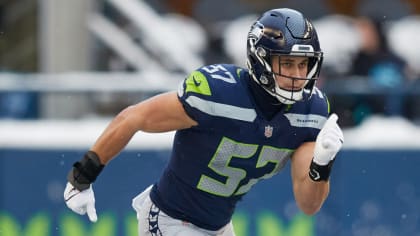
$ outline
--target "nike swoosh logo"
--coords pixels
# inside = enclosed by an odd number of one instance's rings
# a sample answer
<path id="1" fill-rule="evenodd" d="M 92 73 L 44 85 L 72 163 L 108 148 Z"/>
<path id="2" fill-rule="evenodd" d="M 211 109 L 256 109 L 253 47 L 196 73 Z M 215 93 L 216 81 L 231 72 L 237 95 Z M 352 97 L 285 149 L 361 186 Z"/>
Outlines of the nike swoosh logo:
<path id="1" fill-rule="evenodd" d="M 201 80 L 200 82 L 196 81 L 195 77 L 193 75 L 192 79 L 195 85 L 196 87 L 197 85 L 197 87 L 201 85 Z"/>
<path id="2" fill-rule="evenodd" d="M 320 179 L 320 176 L 319 172 L 313 169 L 311 169 L 309 173 L 314 180 L 316 180 Z"/>
<path id="3" fill-rule="evenodd" d="M 66 203 L 68 201 L 80 193 L 79 189 L 78 191 L 74 186 L 69 192 L 70 197 L 69 195 L 65 200 Z M 74 191 L 75 192 L 72 196 L 71 193 Z"/>

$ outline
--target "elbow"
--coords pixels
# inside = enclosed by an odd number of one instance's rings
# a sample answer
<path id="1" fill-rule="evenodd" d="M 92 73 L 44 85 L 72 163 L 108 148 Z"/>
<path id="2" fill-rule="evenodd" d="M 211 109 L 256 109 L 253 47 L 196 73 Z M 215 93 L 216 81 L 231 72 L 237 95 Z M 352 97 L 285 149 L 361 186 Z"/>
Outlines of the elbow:
<path id="1" fill-rule="evenodd" d="M 293 188 L 296 202 L 300 210 L 307 215 L 312 216 L 319 212 L 324 202 L 327 198 L 329 190 L 329 184 L 314 185 L 310 184 L 311 185 L 303 185 L 295 184 Z M 308 186 L 311 187 L 313 188 L 308 188 Z"/>
<path id="2" fill-rule="evenodd" d="M 304 208 L 306 209 L 302 209 L 303 213 L 309 216 L 312 216 L 316 214 L 320 209 L 321 208 Z"/>
<path id="3" fill-rule="evenodd" d="M 138 119 L 134 105 L 132 105 L 127 107 L 118 114 L 115 119 L 118 123 L 120 126 L 124 126 L 125 127 L 129 130 L 133 132 L 135 132 L 141 129 L 144 125 L 142 121 L 144 121 L 142 119 Z"/>
<path id="4" fill-rule="evenodd" d="M 309 216 L 312 216 L 319 212 L 319 211 L 321 208 L 321 204 L 298 204 L 299 207 L 301 211 L 305 214 Z"/>
<path id="5" fill-rule="evenodd" d="M 299 209 L 305 214 L 310 216 L 314 215 L 319 212 L 325 200 L 325 197 L 321 196 L 315 196 L 312 194 L 296 194 L 296 193 L 300 191 L 295 191 L 295 196 L 296 203 Z"/>

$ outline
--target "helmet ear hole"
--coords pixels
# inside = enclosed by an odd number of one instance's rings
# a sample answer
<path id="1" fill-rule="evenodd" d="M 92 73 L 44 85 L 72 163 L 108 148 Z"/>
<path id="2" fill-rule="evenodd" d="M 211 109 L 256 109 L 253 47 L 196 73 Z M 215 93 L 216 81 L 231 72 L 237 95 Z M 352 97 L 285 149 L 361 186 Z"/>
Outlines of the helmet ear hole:
<path id="1" fill-rule="evenodd" d="M 262 86 L 271 91 L 274 91 L 276 85 L 275 80 L 273 76 L 273 74 L 267 73 L 263 73 L 259 79 L 259 80 L 262 85 Z"/>

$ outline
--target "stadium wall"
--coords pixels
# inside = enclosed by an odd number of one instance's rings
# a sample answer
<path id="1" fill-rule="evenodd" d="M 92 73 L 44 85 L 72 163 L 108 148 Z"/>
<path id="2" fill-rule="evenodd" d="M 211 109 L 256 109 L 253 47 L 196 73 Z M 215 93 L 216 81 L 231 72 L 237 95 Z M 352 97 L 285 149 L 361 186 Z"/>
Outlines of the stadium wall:
<path id="1" fill-rule="evenodd" d="M 66 122 L 57 121 L 31 122 L 0 121 L 0 236 L 76 236 L 81 235 L 104 236 L 133 236 L 137 234 L 137 223 L 134 211 L 131 207 L 131 200 L 146 187 L 156 181 L 167 162 L 170 151 L 172 134 L 136 134 L 132 142 L 103 172 L 94 185 L 99 221 L 94 224 L 90 223 L 86 216 L 79 216 L 69 210 L 64 204 L 63 195 L 67 173 L 73 162 L 79 159 L 100 133 L 108 121 L 95 121 Z M 312 217 L 305 216 L 298 209 L 293 199 L 289 166 L 276 176 L 257 185 L 238 205 L 238 210 L 234 216 L 234 225 L 237 236 L 304 235 L 420 235 L 420 146 L 416 138 L 418 133 L 410 125 L 407 130 L 402 123 L 397 127 L 376 121 L 382 129 L 370 127 L 371 132 L 356 130 L 345 130 L 346 144 L 344 150 L 338 154 L 332 174 L 330 195 L 319 213 Z M 378 135 L 382 136 L 381 146 L 372 141 Z M 388 135 L 381 134 L 381 130 L 385 130 Z M 398 123 L 395 119 L 392 124 Z M 400 146 L 391 145 L 396 143 Z"/>

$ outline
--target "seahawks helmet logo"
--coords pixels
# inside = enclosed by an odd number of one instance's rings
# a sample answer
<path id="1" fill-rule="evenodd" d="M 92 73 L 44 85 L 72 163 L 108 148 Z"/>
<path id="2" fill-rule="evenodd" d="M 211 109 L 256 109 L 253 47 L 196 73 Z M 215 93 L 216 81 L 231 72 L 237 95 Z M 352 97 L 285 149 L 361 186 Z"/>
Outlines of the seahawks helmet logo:
<path id="1" fill-rule="evenodd" d="M 263 37 L 272 41 L 276 43 L 281 47 L 285 45 L 285 38 L 283 32 L 277 29 L 269 28 L 265 27 L 263 24 L 258 21 L 252 26 L 252 27 L 248 35 L 249 39 L 251 39 L 254 43 L 255 44 Z"/>

